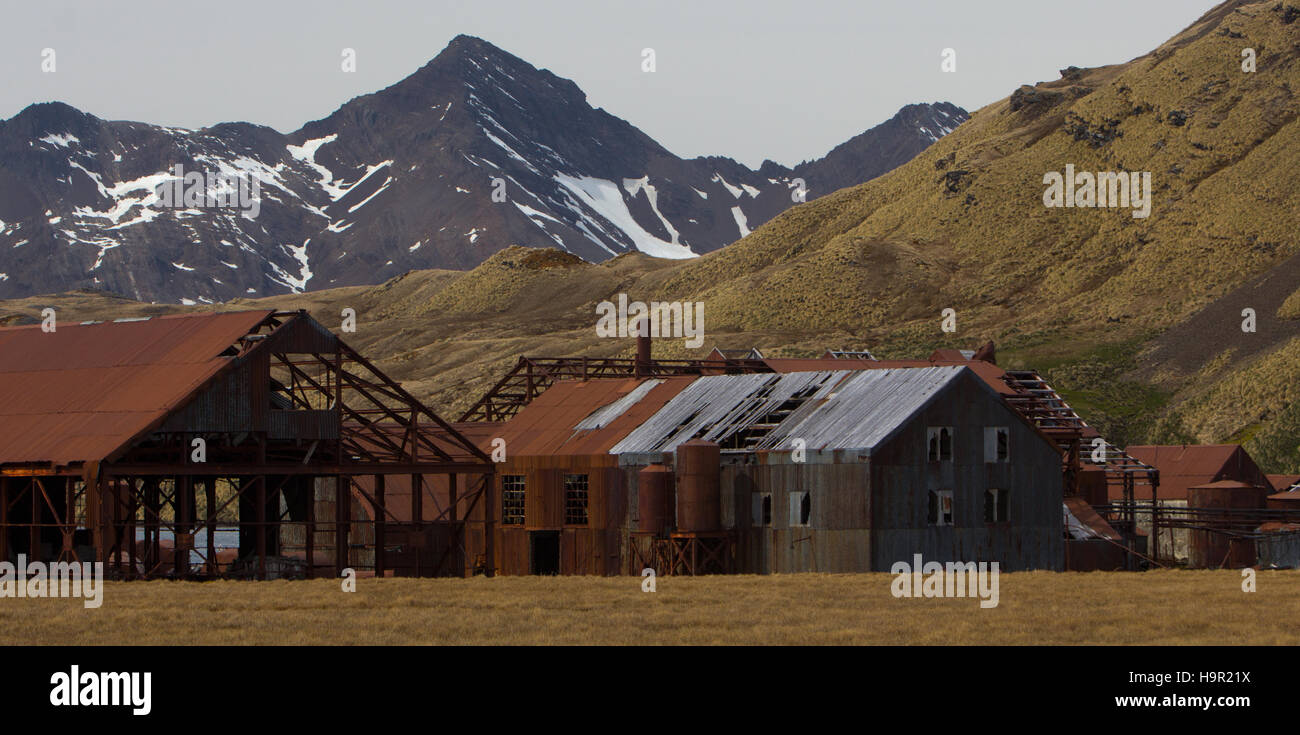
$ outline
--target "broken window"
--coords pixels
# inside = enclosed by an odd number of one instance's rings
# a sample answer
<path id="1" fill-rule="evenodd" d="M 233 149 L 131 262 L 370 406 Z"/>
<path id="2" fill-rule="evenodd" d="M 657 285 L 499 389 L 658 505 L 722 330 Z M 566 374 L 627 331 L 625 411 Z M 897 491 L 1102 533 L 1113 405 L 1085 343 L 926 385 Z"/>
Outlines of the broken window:
<path id="1" fill-rule="evenodd" d="M 806 526 L 810 525 L 811 506 L 810 493 L 806 492 L 792 492 L 790 495 L 790 526 Z"/>
<path id="2" fill-rule="evenodd" d="M 770 493 L 753 494 L 752 517 L 752 522 L 754 527 L 766 527 L 771 526 L 772 520 L 772 502 Z"/>
<path id="3" fill-rule="evenodd" d="M 985 463 L 1007 462 L 1009 458 L 1009 429 L 1005 427 L 985 427 Z"/>
<path id="4" fill-rule="evenodd" d="M 952 427 L 928 427 L 927 432 L 927 442 L 928 458 L 930 462 L 947 461 L 952 460 Z"/>
<path id="5" fill-rule="evenodd" d="M 565 525 L 588 525 L 588 474 L 564 474 L 565 502 Z"/>
<path id="6" fill-rule="evenodd" d="M 984 510 L 985 522 L 990 523 L 1006 522 L 1009 520 L 1008 505 L 1009 492 L 1004 489 L 987 489 L 985 495 L 985 503 Z"/>
<path id="7" fill-rule="evenodd" d="M 927 521 L 931 526 L 953 526 L 953 509 L 952 490 L 931 490 L 929 494 L 929 499 Z"/>
<path id="8" fill-rule="evenodd" d="M 523 525 L 525 521 L 525 475 L 502 475 L 502 525 Z"/>

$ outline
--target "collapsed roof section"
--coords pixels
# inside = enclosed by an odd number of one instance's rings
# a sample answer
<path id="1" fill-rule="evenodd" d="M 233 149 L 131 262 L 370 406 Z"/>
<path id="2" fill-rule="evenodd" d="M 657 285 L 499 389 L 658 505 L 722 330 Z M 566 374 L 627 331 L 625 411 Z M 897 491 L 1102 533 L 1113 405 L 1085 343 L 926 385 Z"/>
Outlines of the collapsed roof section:
<path id="1" fill-rule="evenodd" d="M 916 412 L 927 405 L 967 369 L 959 366 L 858 371 L 848 370 L 700 377 L 610 449 L 613 454 L 671 451 L 685 441 L 696 438 L 716 442 L 726 448 L 758 450 L 791 450 L 795 437 L 805 440 L 807 450 L 840 449 L 871 450 L 887 439 Z"/>

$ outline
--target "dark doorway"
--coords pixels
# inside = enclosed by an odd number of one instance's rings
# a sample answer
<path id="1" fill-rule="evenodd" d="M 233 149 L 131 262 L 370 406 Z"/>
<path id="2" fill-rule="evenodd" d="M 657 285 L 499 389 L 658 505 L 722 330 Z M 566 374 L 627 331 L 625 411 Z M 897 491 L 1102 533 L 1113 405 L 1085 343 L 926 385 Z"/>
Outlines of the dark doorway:
<path id="1" fill-rule="evenodd" d="M 531 542 L 531 573 L 535 575 L 557 575 L 560 571 L 560 531 L 535 531 L 530 533 Z"/>

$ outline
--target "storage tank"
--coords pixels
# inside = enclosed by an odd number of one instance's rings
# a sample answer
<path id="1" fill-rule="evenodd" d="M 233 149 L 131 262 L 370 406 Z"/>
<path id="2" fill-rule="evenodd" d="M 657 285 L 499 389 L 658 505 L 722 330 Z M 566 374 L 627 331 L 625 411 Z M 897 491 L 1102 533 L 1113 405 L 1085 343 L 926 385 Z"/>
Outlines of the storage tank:
<path id="1" fill-rule="evenodd" d="M 1249 532 L 1255 523 L 1235 519 L 1229 515 L 1229 511 L 1260 509 L 1263 505 L 1263 492 L 1261 488 L 1237 481 L 1221 481 L 1188 489 L 1188 508 L 1205 510 L 1200 524 L 1213 530 L 1193 529 L 1190 534 L 1189 553 L 1189 566 L 1196 568 L 1243 568 L 1257 563 L 1255 544 L 1252 540 L 1239 538 L 1221 531 Z M 1216 518 L 1214 511 L 1224 511 L 1222 516 Z"/>
<path id="2" fill-rule="evenodd" d="M 637 491 L 638 495 L 638 515 L 639 519 L 638 530 L 661 535 L 672 527 L 672 500 L 673 472 L 662 464 L 652 464 L 638 471 Z"/>
<path id="3" fill-rule="evenodd" d="M 717 443 L 697 439 L 688 441 L 678 446 L 676 450 L 676 502 L 677 530 L 681 532 L 707 532 L 721 530 L 720 467 L 721 448 Z"/>

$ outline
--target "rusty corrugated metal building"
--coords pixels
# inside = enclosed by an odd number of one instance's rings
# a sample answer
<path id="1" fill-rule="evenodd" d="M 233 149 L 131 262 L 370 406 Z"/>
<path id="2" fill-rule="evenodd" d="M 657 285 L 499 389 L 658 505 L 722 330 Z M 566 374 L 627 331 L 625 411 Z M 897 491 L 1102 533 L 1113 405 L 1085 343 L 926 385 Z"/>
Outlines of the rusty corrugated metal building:
<path id="1" fill-rule="evenodd" d="M 486 495 L 488 525 L 492 524 L 491 463 L 472 441 L 437 416 L 306 313 L 263 310 L 61 325 L 47 332 L 41 325 L 0 329 L 0 555 L 50 561 L 103 561 L 119 577 L 243 574 L 263 578 L 296 569 L 310 576 L 321 566 L 334 573 L 357 564 L 366 549 L 353 549 L 366 530 L 373 571 L 383 574 L 386 523 L 385 478 L 404 475 L 413 485 L 426 476 L 461 477 L 462 501 Z M 220 561 L 215 538 L 220 531 L 238 532 L 238 559 L 228 566 Z M 464 533 L 463 523 L 441 534 L 451 544 Z M 369 519 L 355 515 L 364 500 L 372 510 Z M 491 570 L 491 543 L 483 547 Z"/>
<path id="2" fill-rule="evenodd" d="M 919 360 L 895 367 L 872 360 L 772 360 L 774 372 L 557 382 L 500 427 L 508 458 L 498 467 L 500 571 L 507 573 L 637 574 L 644 564 L 670 571 L 796 572 L 885 570 L 918 554 L 932 561 L 999 561 L 1005 569 L 1062 568 L 1062 456 L 1057 444 L 1010 406 L 979 370 L 997 370 L 986 363 L 941 365 Z"/>
<path id="3" fill-rule="evenodd" d="M 1244 448 L 1236 444 L 1218 445 L 1136 445 L 1125 448 L 1130 455 L 1158 470 L 1160 474 L 1159 496 L 1156 502 L 1169 522 L 1159 529 L 1159 540 L 1162 547 L 1171 551 L 1167 558 L 1197 566 L 1209 566 L 1207 553 L 1203 546 L 1209 543 L 1207 534 L 1196 532 L 1205 544 L 1193 554 L 1192 543 L 1195 526 L 1204 526 L 1207 521 L 1200 517 L 1208 499 L 1212 499 L 1215 507 L 1234 507 L 1240 510 L 1264 508 L 1264 497 L 1273 489 L 1273 484 L 1256 464 Z M 1240 483 L 1251 489 L 1224 506 L 1212 486 L 1225 481 Z M 1134 501 L 1141 507 L 1152 505 L 1151 494 L 1140 487 Z M 1138 524 L 1143 530 L 1150 534 L 1150 522 Z M 1237 561 L 1244 561 L 1248 555 L 1243 552 L 1233 558 Z M 1112 488 L 1111 501 L 1121 499 Z M 1198 488 L 1208 488 L 1207 492 L 1194 492 Z M 1215 542 L 1215 549 L 1227 540 Z"/>

